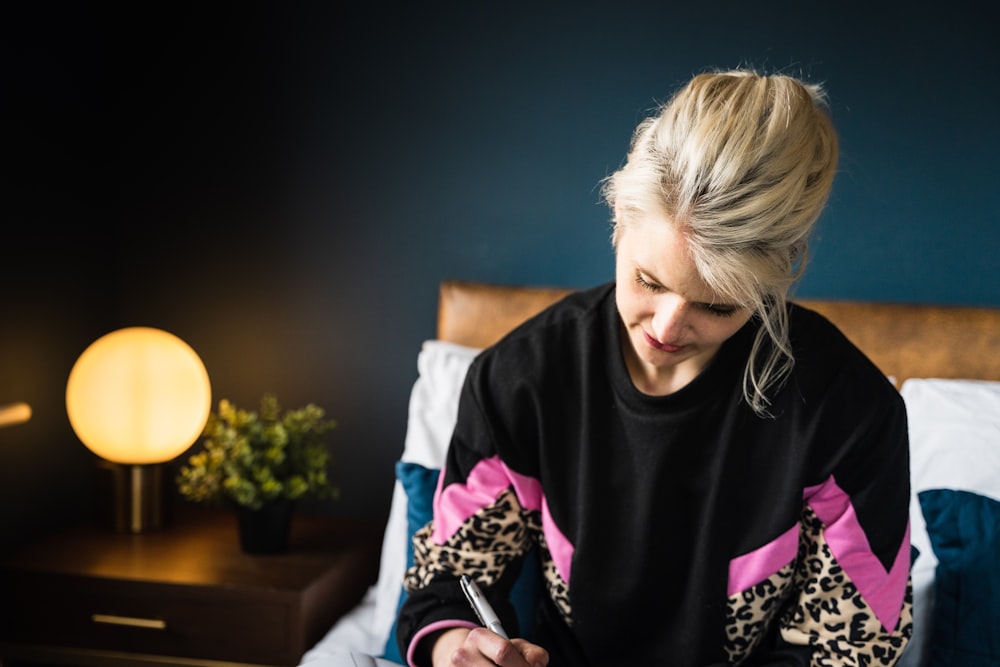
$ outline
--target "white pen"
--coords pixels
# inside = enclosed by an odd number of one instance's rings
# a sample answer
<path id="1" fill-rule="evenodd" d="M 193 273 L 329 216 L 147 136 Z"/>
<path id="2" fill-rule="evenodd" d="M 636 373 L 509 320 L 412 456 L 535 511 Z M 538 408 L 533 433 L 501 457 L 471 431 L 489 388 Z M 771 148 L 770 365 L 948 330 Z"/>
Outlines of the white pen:
<path id="1" fill-rule="evenodd" d="M 479 619 L 484 626 L 503 638 L 509 640 L 508 636 L 501 624 L 499 618 L 474 581 L 466 575 L 462 575 L 461 580 L 462 589 Z"/>

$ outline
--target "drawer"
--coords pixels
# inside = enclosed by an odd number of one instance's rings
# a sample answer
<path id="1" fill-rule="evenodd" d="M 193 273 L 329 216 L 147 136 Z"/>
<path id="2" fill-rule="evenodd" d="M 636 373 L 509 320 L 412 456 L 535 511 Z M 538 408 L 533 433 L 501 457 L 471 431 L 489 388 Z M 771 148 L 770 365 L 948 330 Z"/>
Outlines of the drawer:
<path id="1" fill-rule="evenodd" d="M 18 577 L 4 583 L 15 603 L 5 610 L 0 638 L 70 648 L 105 650 L 275 665 L 296 665 L 303 649 L 301 638 L 294 636 L 300 612 L 295 596 L 280 590 L 247 589 L 233 586 L 193 586 L 189 585 L 20 573 Z"/>

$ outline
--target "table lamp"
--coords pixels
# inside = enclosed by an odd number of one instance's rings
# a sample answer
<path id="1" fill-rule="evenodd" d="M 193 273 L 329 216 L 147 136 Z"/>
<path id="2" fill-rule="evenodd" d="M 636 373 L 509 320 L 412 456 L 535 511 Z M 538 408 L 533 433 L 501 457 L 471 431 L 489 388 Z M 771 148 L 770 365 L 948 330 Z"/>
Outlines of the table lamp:
<path id="1" fill-rule="evenodd" d="M 110 494 L 114 527 L 121 532 L 140 533 L 159 528 L 163 525 L 163 464 L 187 450 L 201 435 L 211 409 L 210 381 L 202 361 L 189 345 L 173 334 L 150 327 L 130 327 L 114 331 L 96 340 L 83 352 L 71 370 L 66 386 L 66 405 L 71 426 L 84 445 L 101 458 L 101 467 L 110 471 L 112 480 Z"/>

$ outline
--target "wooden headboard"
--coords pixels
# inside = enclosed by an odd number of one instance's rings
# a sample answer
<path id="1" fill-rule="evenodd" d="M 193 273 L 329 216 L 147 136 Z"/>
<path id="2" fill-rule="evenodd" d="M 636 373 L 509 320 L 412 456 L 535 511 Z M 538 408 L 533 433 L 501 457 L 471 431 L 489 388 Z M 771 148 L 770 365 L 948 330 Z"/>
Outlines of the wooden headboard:
<path id="1" fill-rule="evenodd" d="M 887 304 L 840 301 L 800 300 L 800 304 L 818 311 L 835 323 L 886 374 L 900 383 L 910 377 L 958 378 L 1000 380 L 1000 309 L 945 306 Z M 565 288 L 493 285 L 473 282 L 447 281 L 440 285 L 437 335 L 440 339 L 478 348 L 489 346 L 521 322 L 572 291 Z"/>

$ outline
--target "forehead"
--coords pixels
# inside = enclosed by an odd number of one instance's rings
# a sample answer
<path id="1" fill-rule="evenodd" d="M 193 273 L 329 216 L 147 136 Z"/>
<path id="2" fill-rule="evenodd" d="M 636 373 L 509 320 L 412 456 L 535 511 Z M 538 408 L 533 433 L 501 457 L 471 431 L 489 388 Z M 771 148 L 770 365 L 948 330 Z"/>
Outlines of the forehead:
<path id="1" fill-rule="evenodd" d="M 620 230 L 616 256 L 619 278 L 623 280 L 626 275 L 639 271 L 648 279 L 690 301 L 708 303 L 723 303 L 727 301 L 719 296 L 703 279 L 689 250 L 688 241 L 675 223 L 664 216 L 645 215 L 633 219 Z"/>

